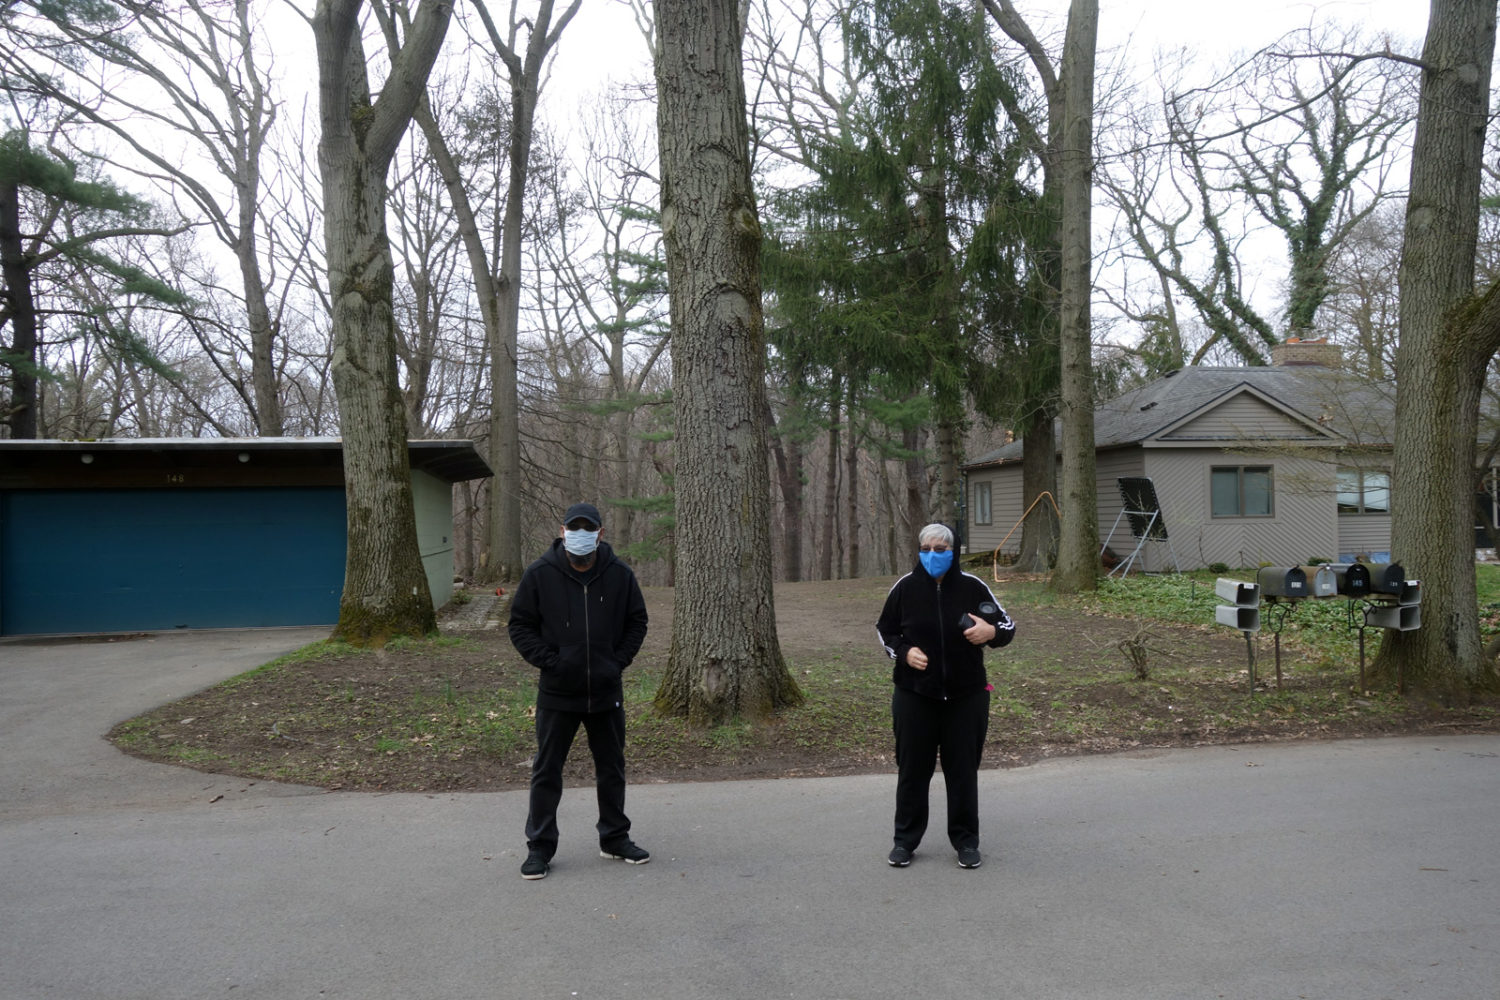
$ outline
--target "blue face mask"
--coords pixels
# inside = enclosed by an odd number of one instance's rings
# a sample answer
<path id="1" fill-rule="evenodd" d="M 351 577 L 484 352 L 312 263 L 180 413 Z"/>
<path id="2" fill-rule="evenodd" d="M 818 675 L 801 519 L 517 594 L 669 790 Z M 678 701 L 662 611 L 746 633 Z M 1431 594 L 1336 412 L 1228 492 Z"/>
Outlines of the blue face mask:
<path id="1" fill-rule="evenodd" d="M 564 530 L 564 547 L 569 554 L 580 557 L 589 555 L 595 551 L 598 545 L 599 531 L 595 530 Z"/>
<path id="2" fill-rule="evenodd" d="M 952 565 L 954 554 L 952 550 L 940 552 L 931 551 L 919 553 L 921 564 L 931 577 L 936 578 L 944 574 Z"/>

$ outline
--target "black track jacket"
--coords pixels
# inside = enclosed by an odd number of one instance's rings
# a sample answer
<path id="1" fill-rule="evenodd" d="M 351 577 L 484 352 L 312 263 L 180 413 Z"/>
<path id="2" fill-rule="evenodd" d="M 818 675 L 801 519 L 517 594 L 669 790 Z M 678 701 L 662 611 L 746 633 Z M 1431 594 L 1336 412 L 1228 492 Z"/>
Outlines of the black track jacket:
<path id="1" fill-rule="evenodd" d="M 561 539 L 555 539 L 550 549 L 526 569 L 512 599 L 508 629 L 510 640 L 525 660 L 540 670 L 537 707 L 552 710 L 589 713 L 611 710 L 622 704 L 621 672 L 630 665 L 647 635 L 648 617 L 643 595 L 631 567 L 616 557 L 608 543 L 599 542 L 593 567 L 581 574 L 569 565 Z"/>
<path id="2" fill-rule="evenodd" d="M 982 579 L 959 570 L 955 565 L 935 581 L 918 562 L 914 570 L 897 580 L 889 593 L 876 626 L 882 645 L 894 661 L 893 681 L 896 686 L 935 699 L 960 698 L 984 689 L 988 685 L 983 660 L 985 647 L 972 644 L 965 639 L 959 623 L 964 614 L 983 618 L 996 626 L 996 636 L 987 646 L 997 648 L 1007 645 L 1014 637 L 1016 627 Z M 930 659 L 928 669 L 918 671 L 907 664 L 905 655 L 913 646 L 922 649 Z M 981 614 L 978 607 L 988 601 L 998 610 L 991 614 Z"/>

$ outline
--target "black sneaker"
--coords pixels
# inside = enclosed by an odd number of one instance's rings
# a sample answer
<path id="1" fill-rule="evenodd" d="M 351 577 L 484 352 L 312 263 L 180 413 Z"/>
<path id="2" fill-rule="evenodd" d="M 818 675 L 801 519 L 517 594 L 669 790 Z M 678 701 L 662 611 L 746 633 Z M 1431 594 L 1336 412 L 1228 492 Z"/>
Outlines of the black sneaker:
<path id="1" fill-rule="evenodd" d="M 888 856 L 888 864 L 893 867 L 903 868 L 908 866 L 912 863 L 913 855 L 913 851 L 903 846 L 898 845 L 893 847 Z"/>
<path id="2" fill-rule="evenodd" d="M 521 867 L 521 876 L 527 880 L 537 880 L 545 878 L 549 874 L 550 867 L 548 859 L 538 852 L 532 850 Z"/>
<path id="3" fill-rule="evenodd" d="M 973 869 L 980 867 L 982 863 L 982 858 L 979 850 L 975 847 L 962 847 L 957 850 L 959 868 Z"/>
<path id="4" fill-rule="evenodd" d="M 606 859 L 621 860 L 631 864 L 644 864 L 650 862 L 650 856 L 649 852 L 628 840 L 620 844 L 608 847 L 601 845 L 600 856 Z"/>

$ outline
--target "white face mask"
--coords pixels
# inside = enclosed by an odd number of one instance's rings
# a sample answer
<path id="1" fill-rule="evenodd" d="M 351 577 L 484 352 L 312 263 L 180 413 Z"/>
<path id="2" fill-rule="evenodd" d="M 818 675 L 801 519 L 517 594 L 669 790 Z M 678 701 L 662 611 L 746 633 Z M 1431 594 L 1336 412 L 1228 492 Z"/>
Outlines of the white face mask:
<path id="1" fill-rule="evenodd" d="M 569 554 L 576 556 L 586 556 L 594 552 L 598 546 L 599 531 L 582 529 L 578 530 L 564 529 L 564 547 Z"/>

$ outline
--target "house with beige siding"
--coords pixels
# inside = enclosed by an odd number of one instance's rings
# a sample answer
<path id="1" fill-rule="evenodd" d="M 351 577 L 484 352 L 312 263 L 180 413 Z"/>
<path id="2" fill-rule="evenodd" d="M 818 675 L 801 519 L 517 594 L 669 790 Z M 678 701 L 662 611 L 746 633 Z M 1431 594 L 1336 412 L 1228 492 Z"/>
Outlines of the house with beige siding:
<path id="1" fill-rule="evenodd" d="M 1391 529 L 1390 498 L 1394 387 L 1347 374 L 1337 366 L 1337 348 L 1321 343 L 1290 342 L 1273 351 L 1273 365 L 1262 367 L 1189 367 L 1171 373 L 1108 402 L 1096 410 L 1097 515 L 1102 543 L 1123 559 L 1139 547 L 1121 490 L 1121 479 L 1150 479 L 1167 537 L 1142 545 L 1134 568 L 1150 571 L 1201 568 L 1220 562 L 1231 567 L 1304 564 L 1314 559 L 1388 561 Z M 996 553 L 1002 563 L 1020 549 L 1022 502 L 1022 442 L 1016 440 L 965 465 L 967 551 Z"/>

